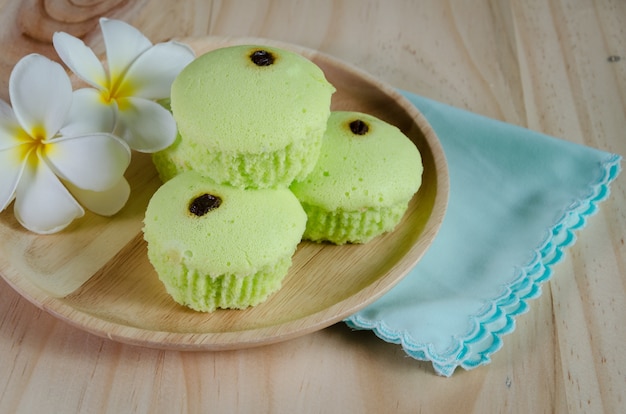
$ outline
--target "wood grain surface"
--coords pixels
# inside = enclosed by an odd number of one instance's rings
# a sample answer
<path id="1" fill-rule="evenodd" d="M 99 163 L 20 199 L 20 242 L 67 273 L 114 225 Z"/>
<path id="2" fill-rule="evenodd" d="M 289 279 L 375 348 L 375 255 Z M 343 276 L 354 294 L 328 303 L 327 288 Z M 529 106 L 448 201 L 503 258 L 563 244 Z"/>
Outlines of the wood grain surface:
<path id="1" fill-rule="evenodd" d="M 489 365 L 470 371 L 459 370 L 450 378 L 437 377 L 429 363 L 409 359 L 397 345 L 385 343 L 366 331 L 353 332 L 342 323 L 290 341 L 251 349 L 214 352 L 165 351 L 125 345 L 86 333 L 31 305 L 4 282 L 0 282 L 0 413 L 62 412 L 107 413 L 237 412 L 310 413 L 524 412 L 615 413 L 626 412 L 626 357 L 624 353 L 626 302 L 626 178 L 623 173 L 612 186 L 612 195 L 593 216 L 537 300 L 531 301 L 531 311 L 517 319 L 516 331 L 504 338 L 504 346 Z M 81 36 L 100 53 L 103 49 L 96 18 L 102 15 L 129 21 L 154 41 L 191 36 L 257 36 L 294 43 L 338 57 L 391 84 L 443 102 L 575 142 L 626 155 L 626 2 L 619 0 L 440 1 L 436 0 L 321 0 L 197 1 L 141 0 L 0 0 L 0 97 L 6 99 L 6 84 L 12 65 L 24 54 L 36 52 L 53 56 L 50 35 L 58 29 Z"/>

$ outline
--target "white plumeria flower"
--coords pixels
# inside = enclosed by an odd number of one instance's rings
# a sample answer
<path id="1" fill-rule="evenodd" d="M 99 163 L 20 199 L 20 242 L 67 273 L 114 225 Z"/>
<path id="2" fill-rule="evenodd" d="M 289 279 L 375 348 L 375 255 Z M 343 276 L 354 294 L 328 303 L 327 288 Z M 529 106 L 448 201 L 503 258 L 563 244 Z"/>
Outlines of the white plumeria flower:
<path id="1" fill-rule="evenodd" d="M 97 132 L 109 129 L 115 122 L 114 111 L 93 111 L 93 101 L 81 91 L 72 92 L 70 79 L 61 65 L 41 55 L 32 54 L 22 58 L 15 66 L 9 78 L 9 95 L 13 108 L 0 99 L 0 211 L 4 211 L 15 199 L 14 208 L 15 217 L 25 228 L 40 234 L 54 233 L 63 229 L 76 218 L 83 216 L 84 210 L 82 206 L 102 215 L 113 215 L 124 206 L 131 190 L 123 175 L 130 161 L 131 152 L 127 144 L 122 140 L 109 133 Z"/>
<path id="2" fill-rule="evenodd" d="M 126 140 L 132 149 L 142 152 L 155 152 L 163 149 L 172 144 L 176 137 L 177 129 L 172 114 L 154 101 L 169 98 L 171 85 L 174 79 L 183 68 L 196 57 L 193 50 L 188 46 L 172 41 L 154 45 L 139 31 L 123 21 L 101 18 L 100 23 L 105 46 L 108 72 L 92 50 L 86 46 L 82 40 L 63 32 L 58 32 L 53 35 L 53 44 L 58 54 L 63 61 L 77 76 L 95 89 L 89 88 L 93 101 L 99 103 L 104 108 L 113 106 L 117 113 L 117 123 L 114 134 Z"/>

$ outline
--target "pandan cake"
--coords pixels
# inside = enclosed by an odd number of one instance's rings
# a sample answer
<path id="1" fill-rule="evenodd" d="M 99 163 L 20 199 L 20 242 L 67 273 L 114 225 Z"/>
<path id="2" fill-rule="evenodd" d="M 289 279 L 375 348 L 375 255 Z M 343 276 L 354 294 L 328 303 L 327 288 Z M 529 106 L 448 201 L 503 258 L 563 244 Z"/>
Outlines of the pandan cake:
<path id="1" fill-rule="evenodd" d="M 221 48 L 199 56 L 180 73 L 173 83 L 171 91 L 171 109 L 179 130 L 179 137 L 171 147 L 154 155 L 153 159 L 162 180 L 166 181 L 182 171 L 193 170 L 211 178 L 216 182 L 244 188 L 266 188 L 289 185 L 294 179 L 303 179 L 312 169 L 318 157 L 322 139 L 330 112 L 330 101 L 335 89 L 326 79 L 321 69 L 311 61 L 296 53 L 269 46 L 244 45 Z"/>
<path id="2" fill-rule="evenodd" d="M 219 184 L 195 172 L 184 172 L 171 179 L 160 187 L 151 198 L 145 214 L 143 232 L 148 245 L 148 257 L 167 291 L 176 302 L 198 311 L 211 312 L 218 308 L 233 308 L 240 309 L 259 304 L 280 288 L 292 262 L 292 258 L 305 228 L 306 216 L 299 202 L 288 188 L 262 189 L 241 189 Z"/>
<path id="3" fill-rule="evenodd" d="M 317 165 L 306 178 L 295 181 L 290 187 L 301 203 L 308 216 L 304 239 L 320 242 L 326 241 L 338 244 L 367 242 L 377 236 L 394 229 L 403 216 L 411 199 L 420 187 L 423 167 L 418 149 L 398 128 L 368 114 L 344 111 L 331 112 Z"/>

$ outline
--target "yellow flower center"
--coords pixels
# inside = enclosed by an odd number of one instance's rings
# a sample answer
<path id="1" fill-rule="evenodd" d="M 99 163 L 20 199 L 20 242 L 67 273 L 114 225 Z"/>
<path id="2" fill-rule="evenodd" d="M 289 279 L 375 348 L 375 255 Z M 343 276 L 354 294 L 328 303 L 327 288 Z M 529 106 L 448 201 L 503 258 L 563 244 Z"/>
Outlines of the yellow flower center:
<path id="1" fill-rule="evenodd" d="M 39 158 L 52 148 L 52 147 L 46 139 L 46 135 L 44 127 L 40 125 L 33 127 L 30 133 L 20 129 L 17 133 L 16 131 L 18 140 L 22 141 L 20 158 L 25 160 L 33 167 L 38 163 Z"/>
<path id="2" fill-rule="evenodd" d="M 113 81 L 108 89 L 101 91 L 101 97 L 103 101 L 107 105 L 116 102 L 120 110 L 125 105 L 124 98 L 131 97 L 135 91 L 135 89 L 132 84 L 132 82 L 124 81 L 123 76 L 112 76 Z"/>

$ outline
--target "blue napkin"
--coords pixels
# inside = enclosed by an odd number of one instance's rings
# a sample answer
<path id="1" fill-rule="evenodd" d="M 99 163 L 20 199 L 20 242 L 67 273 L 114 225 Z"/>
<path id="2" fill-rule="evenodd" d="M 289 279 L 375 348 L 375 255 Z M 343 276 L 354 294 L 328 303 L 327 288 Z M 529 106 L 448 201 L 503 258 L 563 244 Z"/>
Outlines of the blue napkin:
<path id="1" fill-rule="evenodd" d="M 401 345 L 407 354 L 417 359 L 431 361 L 437 374 L 449 377 L 458 366 L 469 370 L 490 362 L 490 356 L 502 347 L 502 336 L 515 330 L 515 317 L 529 310 L 528 300 L 541 296 L 541 284 L 551 279 L 553 265 L 562 259 L 564 250 L 575 243 L 575 231 L 585 227 L 587 217 L 597 212 L 597 204 L 609 196 L 609 185 L 620 172 L 620 156 L 558 139 L 442 104 L 407 92 L 402 92 L 421 111 L 438 135 L 448 162 L 450 181 L 449 206 L 439 234 L 420 262 L 399 284 L 377 301 L 344 321 L 352 328 L 373 330 L 383 340 Z"/>

